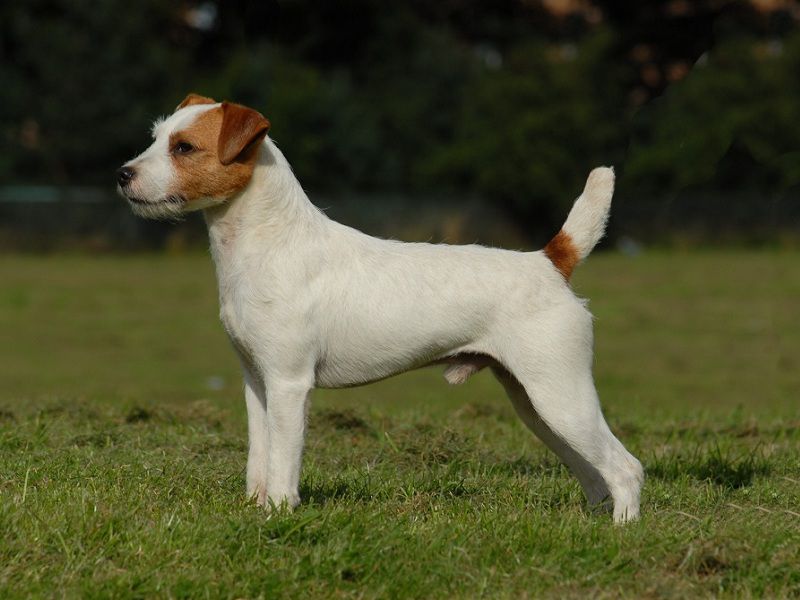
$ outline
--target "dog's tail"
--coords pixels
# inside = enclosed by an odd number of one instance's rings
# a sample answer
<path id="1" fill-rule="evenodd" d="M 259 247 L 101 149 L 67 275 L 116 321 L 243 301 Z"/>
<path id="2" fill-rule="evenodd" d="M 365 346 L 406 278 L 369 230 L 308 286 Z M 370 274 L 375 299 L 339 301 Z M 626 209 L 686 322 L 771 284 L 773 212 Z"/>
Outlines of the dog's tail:
<path id="1" fill-rule="evenodd" d="M 568 281 L 574 269 L 592 250 L 604 234 L 614 188 L 615 177 L 613 168 L 600 167 L 594 169 L 589 175 L 584 190 L 575 202 L 564 224 L 558 234 L 544 247 L 544 253 Z"/>

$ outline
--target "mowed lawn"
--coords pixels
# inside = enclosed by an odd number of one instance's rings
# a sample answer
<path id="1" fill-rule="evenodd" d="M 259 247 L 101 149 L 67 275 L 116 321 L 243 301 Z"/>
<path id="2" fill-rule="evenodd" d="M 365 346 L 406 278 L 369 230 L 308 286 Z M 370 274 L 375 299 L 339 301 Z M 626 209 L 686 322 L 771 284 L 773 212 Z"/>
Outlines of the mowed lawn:
<path id="1" fill-rule="evenodd" d="M 4 256 L 0 266 L 0 597 L 443 598 L 769 596 L 800 596 L 800 252 L 715 251 L 695 253 L 596 254 L 576 273 L 575 286 L 596 315 L 596 379 L 609 424 L 647 469 L 641 521 L 620 528 L 607 515 L 588 512 L 577 482 L 517 419 L 492 376 L 483 372 L 461 387 L 447 387 L 439 369 L 427 369 L 362 388 L 314 393 L 301 488 L 304 503 L 293 513 L 267 514 L 245 499 L 246 421 L 236 362 L 218 322 L 213 271 L 208 256 Z"/>

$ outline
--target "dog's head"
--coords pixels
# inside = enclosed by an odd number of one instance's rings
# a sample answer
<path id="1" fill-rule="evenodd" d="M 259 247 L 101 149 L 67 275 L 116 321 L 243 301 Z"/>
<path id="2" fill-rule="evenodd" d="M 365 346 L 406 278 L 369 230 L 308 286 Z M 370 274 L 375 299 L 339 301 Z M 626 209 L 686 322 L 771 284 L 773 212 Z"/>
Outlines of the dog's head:
<path id="1" fill-rule="evenodd" d="M 154 141 L 150 147 L 137 157 L 123 165 L 117 172 L 118 192 L 125 197 L 137 215 L 149 218 L 175 219 L 188 212 L 220 204 L 245 187 L 252 177 L 261 144 L 270 126 L 266 118 L 256 111 L 241 105 L 225 102 L 219 103 L 209 98 L 190 93 L 169 118 L 156 121 L 152 131 Z"/>

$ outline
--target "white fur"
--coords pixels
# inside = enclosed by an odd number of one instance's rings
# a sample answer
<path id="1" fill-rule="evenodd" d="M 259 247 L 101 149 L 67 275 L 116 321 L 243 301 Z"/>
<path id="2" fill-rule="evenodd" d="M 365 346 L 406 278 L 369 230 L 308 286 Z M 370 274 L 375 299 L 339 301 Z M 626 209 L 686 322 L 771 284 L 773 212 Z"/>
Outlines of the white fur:
<path id="1" fill-rule="evenodd" d="M 379 240 L 329 219 L 309 201 L 280 151 L 268 137 L 263 143 L 252 180 L 243 191 L 205 211 L 218 281 L 221 319 L 242 363 L 249 423 L 250 447 L 247 472 L 247 493 L 263 504 L 297 504 L 308 395 L 313 387 L 339 387 L 363 384 L 435 362 L 448 362 L 447 378 L 457 384 L 485 365 L 487 356 L 522 420 L 574 471 L 593 505 L 612 497 L 617 522 L 638 517 L 642 467 L 610 432 L 603 418 L 592 379 L 592 330 L 590 314 L 542 251 L 523 253 L 477 246 L 450 246 Z M 611 169 L 595 170 L 564 226 L 584 257 L 601 235 L 614 184 Z M 153 170 L 152 181 L 164 181 L 168 156 L 151 148 L 138 158 L 137 171 Z M 185 108 L 159 126 L 155 146 L 198 111 Z M 158 184 L 153 184 L 153 200 L 163 197 Z"/>
<path id="2" fill-rule="evenodd" d="M 614 189 L 614 173 L 613 168 L 596 168 L 590 173 L 583 192 L 575 202 L 562 229 L 569 234 L 581 260 L 587 256 L 604 235 Z"/>
<path id="3" fill-rule="evenodd" d="M 176 179 L 170 158 L 169 138 L 172 133 L 184 129 L 193 123 L 199 115 L 208 110 L 219 106 L 219 104 L 205 104 L 186 107 L 168 118 L 161 118 L 155 121 L 151 130 L 154 141 L 148 149 L 123 166 L 135 168 L 137 175 L 126 189 L 118 188 L 118 192 L 125 197 L 134 213 L 141 217 L 153 219 L 180 220 L 187 211 L 199 210 L 224 202 L 226 198 L 204 198 L 188 204 L 178 195 L 172 192 Z"/>

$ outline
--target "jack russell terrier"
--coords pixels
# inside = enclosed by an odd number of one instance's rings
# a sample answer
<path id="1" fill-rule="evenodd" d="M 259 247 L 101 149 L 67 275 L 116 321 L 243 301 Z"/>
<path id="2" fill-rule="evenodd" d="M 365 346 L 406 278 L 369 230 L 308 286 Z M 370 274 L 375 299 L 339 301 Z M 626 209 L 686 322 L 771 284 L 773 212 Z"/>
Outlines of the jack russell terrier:
<path id="1" fill-rule="evenodd" d="M 460 246 L 408 243 L 374 238 L 331 220 L 309 201 L 286 159 L 267 135 L 270 124 L 259 112 L 244 106 L 190 94 L 169 117 L 154 123 L 152 146 L 117 171 L 118 189 L 138 216 L 173 220 L 190 211 L 204 210 L 218 282 L 221 319 L 242 364 L 250 440 L 245 491 L 262 506 L 296 506 L 310 390 L 315 387 L 336 388 L 360 385 L 431 364 L 447 364 L 444 375 L 449 384 L 459 384 L 483 367 L 489 367 L 504 387 L 519 417 L 575 474 L 592 506 L 612 500 L 614 521 L 624 522 L 638 517 L 643 468 L 610 431 L 602 414 L 592 376 L 593 347 L 592 316 L 567 283 L 575 266 L 588 255 L 604 233 L 614 186 L 614 170 L 600 167 L 591 172 L 562 229 L 541 252 L 518 252 L 472 245 Z"/>

